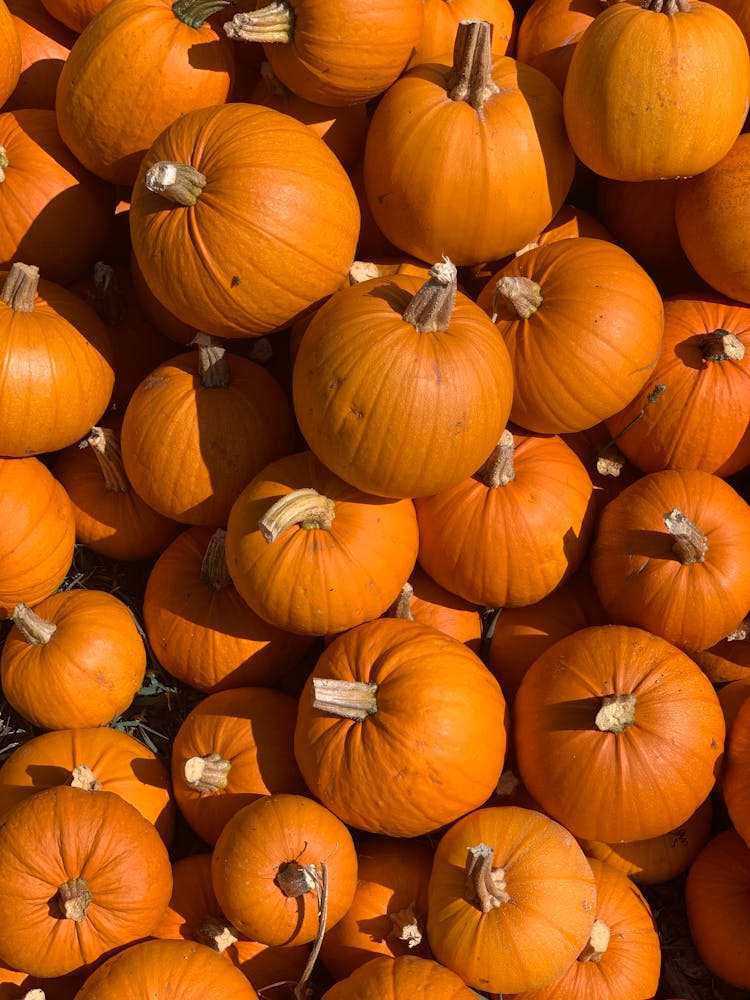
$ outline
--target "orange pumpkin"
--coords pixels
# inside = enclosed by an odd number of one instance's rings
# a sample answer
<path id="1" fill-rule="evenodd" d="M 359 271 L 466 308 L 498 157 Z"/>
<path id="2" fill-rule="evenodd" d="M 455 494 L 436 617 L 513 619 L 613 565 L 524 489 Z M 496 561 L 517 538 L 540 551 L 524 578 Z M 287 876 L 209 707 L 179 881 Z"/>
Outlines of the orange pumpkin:
<path id="1" fill-rule="evenodd" d="M 523 15 L 518 30 L 516 53 L 518 59 L 545 73 L 558 87 L 563 92 L 569 66 L 575 48 L 583 33 L 602 9 L 601 0 L 534 0 Z"/>
<path id="2" fill-rule="evenodd" d="M 559 976 L 578 956 L 589 938 L 596 913 L 596 888 L 592 870 L 580 847 L 563 827 L 540 812 L 513 806 L 480 808 L 454 823 L 438 842 L 428 893 L 427 935 L 435 958 L 474 988 L 496 993 L 516 993 L 544 986 Z"/>
<path id="3" fill-rule="evenodd" d="M 20 40 L 12 17 L 4 0 L 0 0 L 0 107 L 2 107 L 17 85 L 22 67 L 22 53 Z"/>
<path id="4" fill-rule="evenodd" d="M 172 886 L 171 868 L 166 847 L 153 825 L 119 795 L 103 791 L 92 794 L 78 788 L 59 786 L 44 790 L 18 803 L 0 827 L 0 902 L 17 916 L 0 930 L 0 960 L 35 975 L 48 977 L 83 970 L 112 949 L 127 945 L 150 933 L 168 904 Z"/>
<path id="5" fill-rule="evenodd" d="M 750 710 L 744 701 L 732 722 L 721 774 L 721 790 L 733 826 L 746 842 L 750 840 L 750 781 L 748 781 L 748 761 L 750 757 Z"/>
<path id="6" fill-rule="evenodd" d="M 423 0 L 424 12 L 424 21 L 420 37 L 407 64 L 407 68 L 436 61 L 452 52 L 460 22 L 468 20 L 489 22 L 492 26 L 491 48 L 494 56 L 505 56 L 511 47 L 515 31 L 515 11 L 509 0 Z"/>
<path id="7" fill-rule="evenodd" d="M 21 46 L 22 62 L 20 77 L 13 92 L 4 105 L 6 110 L 16 110 L 20 108 L 38 108 L 54 110 L 57 81 L 64 62 L 77 35 L 49 15 L 40 0 L 10 0 L 8 7 L 16 27 Z"/>
<path id="8" fill-rule="evenodd" d="M 724 745 L 725 723 L 715 691 L 705 675 L 685 653 L 661 638 L 639 628 L 607 625 L 588 627 L 559 640 L 536 660 L 526 673 L 515 697 L 513 716 L 516 754 L 520 775 L 530 793 L 548 813 L 581 838 L 610 842 L 641 840 L 665 834 L 686 822 L 712 789 Z"/>
<path id="9" fill-rule="evenodd" d="M 397 600 L 388 613 L 394 617 L 401 617 L 431 626 L 464 643 L 475 653 L 479 653 L 482 631 L 482 623 L 479 607 L 441 586 L 434 580 L 417 564 Z"/>
<path id="10" fill-rule="evenodd" d="M 374 959 L 355 971 L 343 980 L 335 984 L 323 994 L 321 1000 L 474 1000 L 476 994 L 466 986 L 459 977 L 433 960 L 416 956 L 403 955 L 393 959 L 383 956 Z"/>
<path id="11" fill-rule="evenodd" d="M 294 751 L 303 776 L 312 793 L 349 825 L 366 831 L 397 837 L 414 837 L 437 829 L 483 803 L 497 784 L 506 751 L 505 702 L 500 687 L 479 658 L 460 642 L 428 626 L 393 618 L 382 618 L 364 624 L 337 637 L 321 655 L 300 696 Z"/>

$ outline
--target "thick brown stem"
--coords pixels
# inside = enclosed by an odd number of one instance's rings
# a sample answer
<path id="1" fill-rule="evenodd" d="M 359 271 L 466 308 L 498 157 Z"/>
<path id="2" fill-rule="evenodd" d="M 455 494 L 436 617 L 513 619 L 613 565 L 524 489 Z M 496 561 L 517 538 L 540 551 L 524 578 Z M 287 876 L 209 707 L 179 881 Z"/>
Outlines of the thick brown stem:
<path id="1" fill-rule="evenodd" d="M 219 344 L 207 333 L 197 333 L 191 343 L 198 347 L 198 369 L 202 384 L 206 388 L 227 388 L 231 382 L 231 373 L 225 347 Z"/>
<path id="2" fill-rule="evenodd" d="M 690 0 L 644 0 L 641 5 L 643 8 L 653 12 L 666 14 L 672 16 L 678 13 L 686 13 L 690 11 Z"/>
<path id="3" fill-rule="evenodd" d="M 474 476 L 489 488 L 496 488 L 507 485 L 515 479 L 514 462 L 514 440 L 512 432 L 506 429 L 503 433 L 499 442 L 487 460 L 480 468 Z"/>
<path id="4" fill-rule="evenodd" d="M 683 565 L 690 565 L 704 562 L 708 551 L 707 536 L 683 512 L 676 508 L 663 515 L 663 521 L 669 533 L 675 540 L 672 550 Z"/>
<path id="5" fill-rule="evenodd" d="M 294 28 L 294 9 L 284 0 L 276 0 L 259 10 L 247 12 L 239 12 L 229 21 L 224 24 L 224 30 L 228 37 L 250 42 L 269 43 L 277 42 L 288 43 L 292 41 Z"/>
<path id="6" fill-rule="evenodd" d="M 196 202 L 207 182 L 207 178 L 195 168 L 187 164 L 171 161 L 159 161 L 147 170 L 145 176 L 145 185 L 149 191 L 162 196 L 173 203 L 185 206 L 193 206 Z"/>
<path id="7" fill-rule="evenodd" d="M 494 852 L 490 846 L 482 843 L 468 849 L 465 870 L 465 900 L 477 906 L 484 914 L 510 900 L 505 881 L 505 871 L 501 868 L 493 868 Z"/>
<path id="8" fill-rule="evenodd" d="M 417 947 L 422 943 L 422 932 L 417 915 L 415 911 L 416 903 L 412 902 L 407 908 L 396 912 L 392 912 L 388 914 L 390 920 L 393 925 L 393 930 L 388 934 L 388 938 L 406 943 L 409 949 Z"/>
<path id="9" fill-rule="evenodd" d="M 464 101 L 480 113 L 486 100 L 499 92 L 499 88 L 492 78 L 492 53 L 491 49 L 492 27 L 490 23 L 479 21 L 459 21 L 454 45 L 452 69 L 447 86 L 450 99 L 456 101 Z"/>
<path id="10" fill-rule="evenodd" d="M 186 784 L 191 790 L 204 794 L 212 794 L 225 788 L 228 783 L 228 776 L 232 766 L 230 761 L 214 750 L 210 754 L 200 757 L 193 757 L 185 761 L 183 772 Z"/>
<path id="11" fill-rule="evenodd" d="M 33 312 L 40 274 L 38 266 L 14 262 L 10 267 L 0 293 L 0 300 L 16 312 Z"/>
<path id="12" fill-rule="evenodd" d="M 601 700 L 601 706 L 595 718 L 595 725 L 599 731 L 620 734 L 632 725 L 635 721 L 636 695 L 632 693 L 626 694 L 617 693 L 610 695 L 603 696 Z"/>
<path id="13" fill-rule="evenodd" d="M 411 324 L 421 333 L 439 332 L 446 330 L 449 326 L 454 307 L 457 288 L 457 269 L 447 257 L 443 261 L 435 263 L 428 272 L 430 276 L 414 295 L 402 314 L 403 320 Z"/>
<path id="14" fill-rule="evenodd" d="M 82 443 L 80 447 L 91 447 L 98 462 L 103 477 L 106 490 L 121 493 L 129 491 L 131 487 L 126 475 L 122 458 L 118 433 L 110 428 L 94 426 Z"/>
<path id="15" fill-rule="evenodd" d="M 527 319 L 536 312 L 543 300 L 540 284 L 524 276 L 502 276 L 496 283 L 493 299 L 493 322 L 497 321 L 500 311 L 499 307 L 501 303 L 507 312 L 518 318 Z"/>
<path id="16" fill-rule="evenodd" d="M 721 328 L 706 334 L 702 339 L 700 346 L 702 356 L 706 361 L 713 362 L 732 360 L 743 360 L 745 353 L 744 343 L 734 334 Z"/>
<path id="17" fill-rule="evenodd" d="M 203 944 L 220 953 L 225 951 L 239 940 L 239 931 L 223 918 L 211 916 L 206 916 L 199 926 L 194 930 L 194 939 L 199 943 Z"/>
<path id="18" fill-rule="evenodd" d="M 71 772 L 71 777 L 68 783 L 71 787 L 82 789 L 86 791 L 99 791 L 103 788 L 101 782 L 99 782 L 94 773 L 87 765 L 76 765 Z"/>
<path id="19" fill-rule="evenodd" d="M 69 919 L 81 924 L 86 918 L 88 909 L 93 897 L 85 879 L 81 878 L 73 878 L 60 885 L 57 895 L 60 914 L 64 919 Z"/>
<path id="20" fill-rule="evenodd" d="M 343 718 L 361 721 L 377 712 L 376 696 L 378 685 L 370 682 L 349 681 L 324 678 L 312 678 L 312 705 L 314 709 Z"/>
<path id="21" fill-rule="evenodd" d="M 606 923 L 599 919 L 595 919 L 589 939 L 578 958 L 579 962 L 599 962 L 608 948 L 611 935 L 610 929 Z"/>
<path id="22" fill-rule="evenodd" d="M 273 504 L 259 520 L 259 529 L 267 543 L 272 543 L 286 530 L 295 525 L 305 530 L 330 530 L 335 516 L 335 502 L 310 488 L 301 488 L 282 497 Z"/>
<path id="23" fill-rule="evenodd" d="M 315 890 L 317 885 L 317 874 L 314 865 L 302 865 L 295 861 L 291 861 L 280 864 L 274 881 L 287 898 L 295 898 Z"/>
<path id="24" fill-rule="evenodd" d="M 227 567 L 225 546 L 226 538 L 226 530 L 221 528 L 215 530 L 208 542 L 201 564 L 200 576 L 201 580 L 213 589 L 219 591 L 232 584 L 232 580 Z"/>
<path id="25" fill-rule="evenodd" d="M 414 621 L 414 617 L 412 611 L 412 605 L 414 593 L 412 584 L 407 581 L 402 587 L 396 600 L 388 610 L 387 617 L 393 617 L 403 619 L 409 621 Z"/>
<path id="26" fill-rule="evenodd" d="M 6 149 L 0 145 L 0 184 L 5 180 L 5 170 L 10 164 L 7 156 Z"/>
<path id="27" fill-rule="evenodd" d="M 14 623 L 27 642 L 34 644 L 45 644 L 50 641 L 55 632 L 57 627 L 54 623 L 42 618 L 26 605 L 20 602 L 15 608 L 12 617 Z"/>

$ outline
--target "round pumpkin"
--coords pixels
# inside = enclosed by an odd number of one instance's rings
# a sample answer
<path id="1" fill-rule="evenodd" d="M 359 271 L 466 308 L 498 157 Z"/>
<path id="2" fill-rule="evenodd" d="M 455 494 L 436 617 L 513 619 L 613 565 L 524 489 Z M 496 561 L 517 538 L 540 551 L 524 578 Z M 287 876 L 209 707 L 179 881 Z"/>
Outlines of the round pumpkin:
<path id="1" fill-rule="evenodd" d="M 394 959 L 384 956 L 373 959 L 327 990 L 320 1000 L 439 1000 L 472 1000 L 477 995 L 466 986 L 458 976 L 431 959 L 406 955 Z"/>
<path id="2" fill-rule="evenodd" d="M 483 21 L 492 24 L 491 50 L 494 56 L 505 56 L 511 47 L 516 31 L 516 14 L 510 0 L 424 0 L 424 21 L 420 37 L 407 64 L 407 68 L 436 61 L 452 52 L 460 22 L 468 20 Z"/>
<path id="3" fill-rule="evenodd" d="M 733 826 L 746 842 L 750 841 L 750 783 L 748 779 L 748 767 L 747 763 L 750 758 L 750 709 L 743 703 L 732 722 L 721 772 L 721 790 Z"/>
<path id="4" fill-rule="evenodd" d="M 21 45 L 22 62 L 20 78 L 13 92 L 4 105 L 6 110 L 16 110 L 20 108 L 37 108 L 54 110 L 57 81 L 64 62 L 77 35 L 49 15 L 40 0 L 12 0 L 8 7 L 16 27 Z"/>
<path id="5" fill-rule="evenodd" d="M 0 0 L 0 107 L 2 107 L 17 85 L 22 67 L 22 53 L 20 41 L 15 24 L 4 0 Z"/>
<path id="6" fill-rule="evenodd" d="M 601 0 L 534 0 L 525 11 L 519 25 L 516 46 L 516 55 L 518 59 L 545 73 L 557 86 L 562 94 L 573 52 L 581 36 L 602 9 Z"/>

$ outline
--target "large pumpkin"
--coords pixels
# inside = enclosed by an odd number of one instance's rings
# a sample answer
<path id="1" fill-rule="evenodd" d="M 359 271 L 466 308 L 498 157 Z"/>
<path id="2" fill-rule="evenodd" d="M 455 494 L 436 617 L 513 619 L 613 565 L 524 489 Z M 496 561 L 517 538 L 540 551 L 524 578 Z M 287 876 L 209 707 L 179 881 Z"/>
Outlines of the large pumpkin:
<path id="1" fill-rule="evenodd" d="M 158 299 L 182 321 L 220 337 L 247 337 L 263 335 L 288 325 L 300 312 L 332 293 L 342 283 L 353 260 L 359 227 L 359 208 L 351 183 L 336 157 L 308 127 L 273 109 L 238 103 L 188 112 L 172 122 L 152 145 L 143 159 L 131 202 L 130 217 L 134 253 L 147 284 Z"/>
<path id="2" fill-rule="evenodd" d="M 700 0 L 648 0 L 644 3 L 616 1 L 594 19 L 577 43 L 564 86 L 564 109 L 566 128 L 576 154 L 595 173 L 618 180 L 640 181 L 690 176 L 711 168 L 729 151 L 744 124 L 750 96 L 750 60 L 742 31 L 726 13 Z"/>
<path id="3" fill-rule="evenodd" d="M 383 956 L 374 959 L 335 984 L 323 994 L 321 1000 L 474 1000 L 476 994 L 464 984 L 460 977 L 433 960 L 417 956 L 404 955 L 393 959 Z"/>

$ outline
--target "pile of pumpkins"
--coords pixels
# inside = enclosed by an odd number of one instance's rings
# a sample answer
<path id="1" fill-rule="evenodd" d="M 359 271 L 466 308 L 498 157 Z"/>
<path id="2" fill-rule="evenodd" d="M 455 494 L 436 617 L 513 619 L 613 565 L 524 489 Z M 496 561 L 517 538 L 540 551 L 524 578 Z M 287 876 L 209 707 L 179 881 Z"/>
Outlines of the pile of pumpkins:
<path id="1" fill-rule="evenodd" d="M 750 8 L 741 0 L 272 0 L 0 0 L 0 677 L 4 699 L 34 730 L 0 766 L 0 996 L 9 1000 L 237 1000 L 279 997 L 372 1000 L 516 996 L 517 1000 L 662 1000 L 660 939 L 642 887 L 683 876 L 692 942 L 713 976 L 750 991 L 750 958 L 737 944 L 750 928 L 750 374 L 750 136 L 742 132 L 750 99 Z M 163 670 L 197 696 L 164 757 L 110 724 L 129 710 L 147 671 L 147 644 Z M 63 586 L 77 544 L 149 573 L 141 607 L 101 590 Z M 195 849 L 180 851 L 176 822 L 190 829 Z"/>

